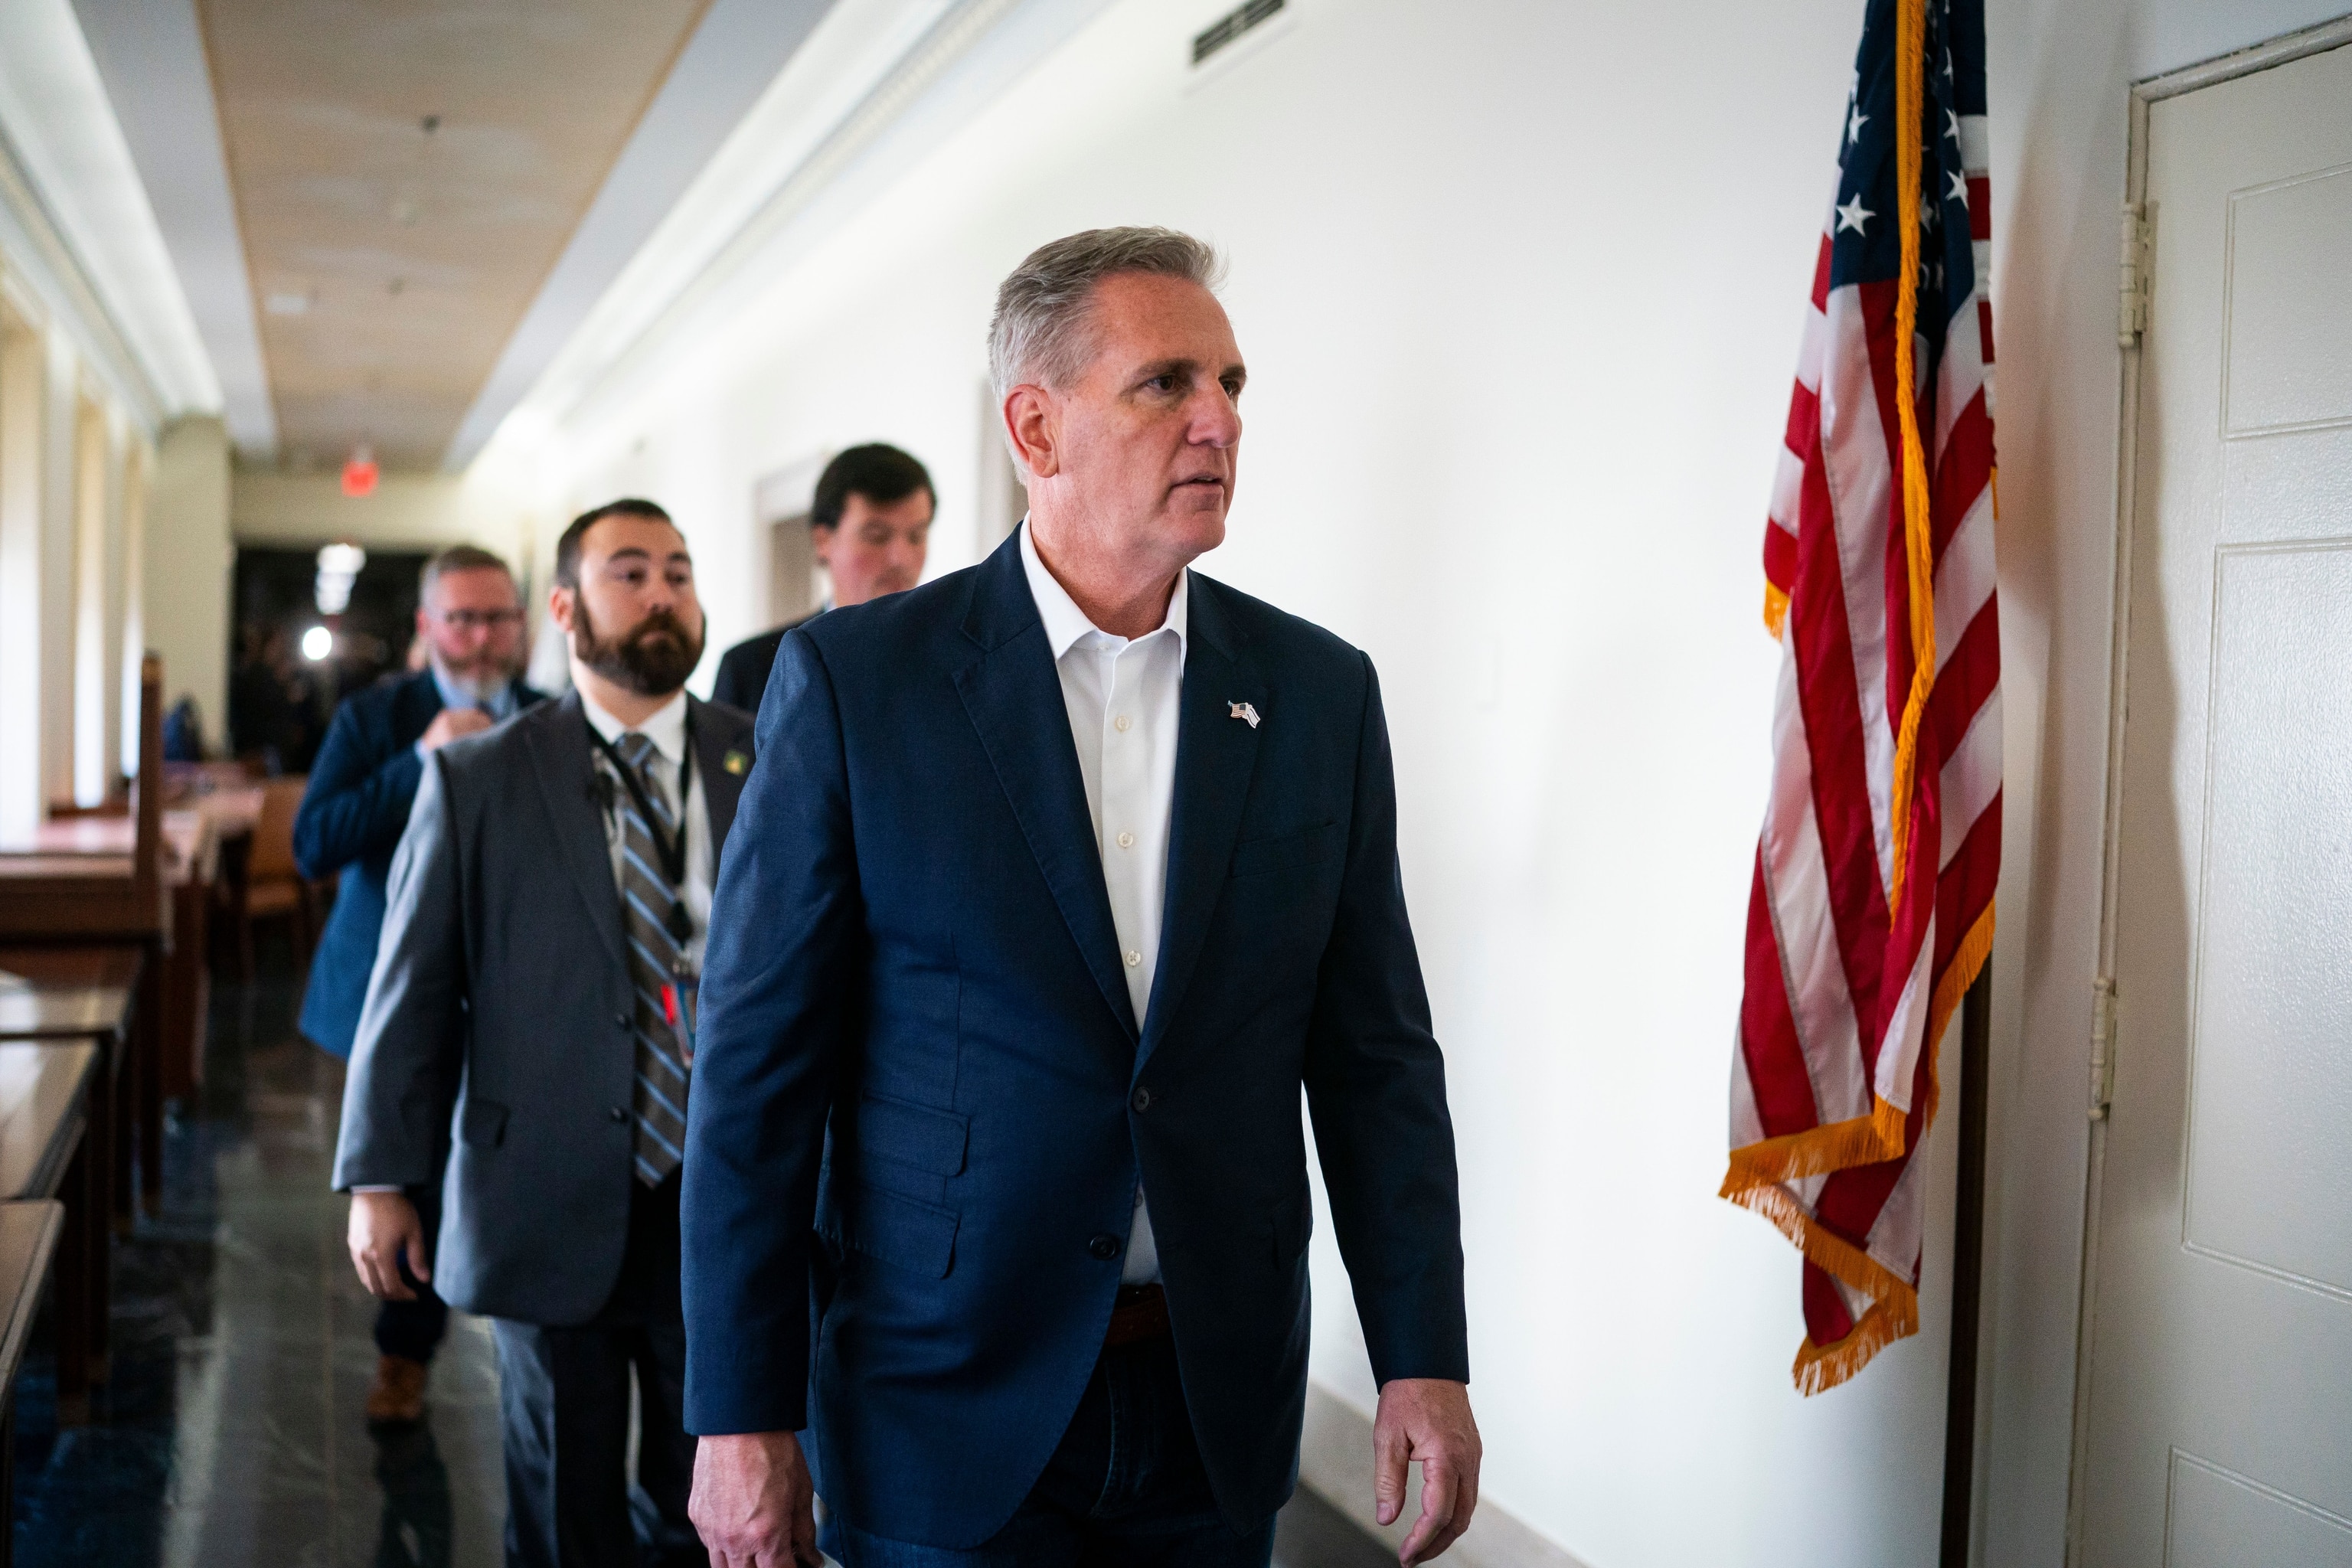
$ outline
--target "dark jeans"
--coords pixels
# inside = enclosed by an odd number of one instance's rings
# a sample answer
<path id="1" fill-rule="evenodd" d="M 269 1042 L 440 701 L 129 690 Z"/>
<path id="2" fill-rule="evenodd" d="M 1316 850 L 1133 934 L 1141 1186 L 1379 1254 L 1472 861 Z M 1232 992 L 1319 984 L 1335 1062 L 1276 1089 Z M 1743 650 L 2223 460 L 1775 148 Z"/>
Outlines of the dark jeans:
<path id="1" fill-rule="evenodd" d="M 415 1279 L 404 1254 L 399 1265 L 404 1281 L 417 1293 L 415 1301 L 386 1300 L 379 1304 L 373 1337 L 381 1353 L 427 1363 L 446 1333 L 448 1310 L 431 1287 Z M 441 1205 L 441 1192 L 437 1184 L 407 1188 L 406 1193 L 422 1223 L 425 1255 L 429 1259 L 436 1244 Z"/>
<path id="2" fill-rule="evenodd" d="M 623 1265 L 613 1296 L 596 1318 L 578 1327 L 551 1327 L 493 1319 L 500 1374 L 500 1401 L 509 1506 L 506 1552 L 509 1568 L 640 1568 L 641 1563 L 704 1565 L 708 1558 L 688 1518 L 695 1441 L 682 1427 L 685 1342 L 680 1294 L 679 1178 L 675 1172 L 659 1188 L 635 1187 Z M 632 1372 L 639 1397 L 638 1457 L 634 1489 L 627 1469 Z"/>
<path id="3" fill-rule="evenodd" d="M 823 1546 L 848 1568 L 1265 1568 L 1270 1562 L 1276 1529 L 1271 1516 L 1243 1534 L 1227 1525 L 1211 1495 L 1183 1402 L 1171 1339 L 1161 1337 L 1103 1352 L 1071 1425 L 1030 1494 L 1003 1530 L 974 1550 L 958 1551 L 908 1543 L 851 1527 L 836 1517 L 827 1522 Z"/>

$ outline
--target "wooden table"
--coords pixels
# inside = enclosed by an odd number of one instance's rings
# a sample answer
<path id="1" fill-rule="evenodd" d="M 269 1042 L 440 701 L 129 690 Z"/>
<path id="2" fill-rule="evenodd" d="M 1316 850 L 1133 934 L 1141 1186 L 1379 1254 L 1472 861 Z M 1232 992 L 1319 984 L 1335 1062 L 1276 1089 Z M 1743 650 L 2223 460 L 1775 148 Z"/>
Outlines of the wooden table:
<path id="1" fill-rule="evenodd" d="M 66 1218 L 55 1270 L 58 1416 L 61 1426 L 86 1420 L 92 1364 L 94 1319 L 110 1309 L 99 1267 L 107 1253 L 107 1232 L 91 1201 L 90 1161 L 85 1134 L 89 1090 L 100 1069 L 101 1051 L 95 1044 L 0 1043 L 0 1202 L 56 1199 L 63 1202 Z"/>
<path id="2" fill-rule="evenodd" d="M 23 989 L 0 984 L 0 1040 L 80 1041 L 102 1046 L 106 1058 L 92 1093 L 91 1147 L 94 1205 L 127 1232 L 134 1214 L 131 1163 L 133 1146 L 132 1094 L 125 1068 L 131 1058 L 143 954 L 137 948 L 117 945 L 64 946 L 0 946 L 0 973 L 28 983 Z"/>
<path id="3" fill-rule="evenodd" d="M 15 1382 L 43 1293 L 50 1283 L 53 1262 L 66 1228 L 63 1204 L 39 1200 L 0 1204 L 0 1520 L 13 1520 Z M 10 1563 L 13 1528 L 0 1531 L 0 1568 Z"/>

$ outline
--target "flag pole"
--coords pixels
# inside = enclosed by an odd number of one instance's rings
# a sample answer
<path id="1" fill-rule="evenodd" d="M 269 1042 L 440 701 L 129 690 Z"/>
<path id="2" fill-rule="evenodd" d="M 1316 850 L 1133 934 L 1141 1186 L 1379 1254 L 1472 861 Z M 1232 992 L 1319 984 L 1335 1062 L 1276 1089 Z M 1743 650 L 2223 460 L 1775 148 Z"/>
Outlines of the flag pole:
<path id="1" fill-rule="evenodd" d="M 1991 963 L 1988 958 L 1965 996 L 1961 1010 L 1958 1128 L 1960 1141 L 1954 1247 L 1952 1329 L 1948 1371 L 1940 1568 L 1969 1568 L 1973 1515 L 1973 1465 L 1976 1445 L 1986 1159 Z"/>

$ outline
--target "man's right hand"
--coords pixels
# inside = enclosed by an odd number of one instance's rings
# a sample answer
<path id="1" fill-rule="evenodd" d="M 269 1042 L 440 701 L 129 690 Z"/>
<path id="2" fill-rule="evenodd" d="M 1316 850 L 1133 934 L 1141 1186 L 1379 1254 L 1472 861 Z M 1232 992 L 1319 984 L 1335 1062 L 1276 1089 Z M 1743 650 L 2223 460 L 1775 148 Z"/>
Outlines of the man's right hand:
<path id="1" fill-rule="evenodd" d="M 494 721 L 488 714 L 476 708 L 444 708 L 432 721 L 417 743 L 419 751 L 428 754 L 451 741 L 492 728 Z"/>
<path id="2" fill-rule="evenodd" d="M 410 1274 L 422 1282 L 431 1279 L 423 1226 L 415 1207 L 401 1191 L 353 1192 L 347 1230 L 347 1244 L 361 1281 L 373 1295 L 384 1300 L 415 1300 L 416 1295 L 403 1278 L 398 1262 L 404 1252 Z"/>
<path id="3" fill-rule="evenodd" d="M 709 1554 L 710 1568 L 812 1568 L 823 1561 L 816 1548 L 811 1478 L 795 1436 L 791 1431 L 702 1436 L 698 1439 L 688 1514 Z"/>

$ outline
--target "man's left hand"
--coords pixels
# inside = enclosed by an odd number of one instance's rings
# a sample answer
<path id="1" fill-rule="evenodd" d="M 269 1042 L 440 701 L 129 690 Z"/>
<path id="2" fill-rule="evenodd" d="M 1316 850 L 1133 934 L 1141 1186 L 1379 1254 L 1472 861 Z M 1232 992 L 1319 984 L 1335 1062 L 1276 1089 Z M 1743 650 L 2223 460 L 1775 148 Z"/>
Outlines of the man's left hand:
<path id="1" fill-rule="evenodd" d="M 1394 1522 L 1403 1509 L 1410 1464 L 1423 1465 L 1422 1512 L 1399 1552 L 1399 1562 L 1410 1568 L 1440 1556 L 1466 1531 L 1476 1503 L 1482 1446 L 1464 1384 L 1444 1380 L 1399 1378 L 1381 1386 L 1374 1426 L 1376 1516 L 1382 1526 Z"/>

